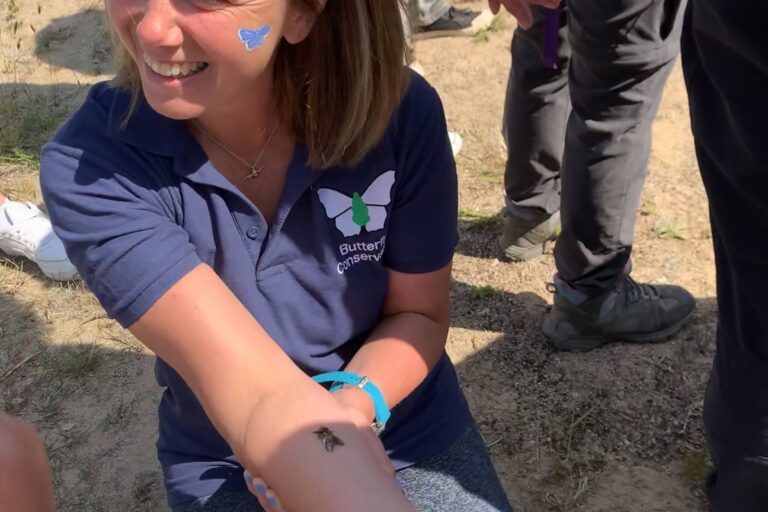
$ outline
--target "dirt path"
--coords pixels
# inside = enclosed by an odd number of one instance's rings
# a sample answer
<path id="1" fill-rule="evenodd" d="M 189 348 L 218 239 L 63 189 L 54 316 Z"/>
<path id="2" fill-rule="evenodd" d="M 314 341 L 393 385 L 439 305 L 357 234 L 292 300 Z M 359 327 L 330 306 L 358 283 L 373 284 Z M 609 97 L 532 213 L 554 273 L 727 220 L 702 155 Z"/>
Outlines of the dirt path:
<path id="1" fill-rule="evenodd" d="M 514 266 L 498 261 L 494 247 L 502 196 L 501 183 L 505 152 L 499 133 L 507 74 L 512 23 L 507 18 L 481 37 L 419 41 L 415 51 L 428 79 L 442 94 L 450 128 L 461 133 L 465 147 L 457 160 L 461 183 L 461 242 L 455 262 L 453 294 L 455 307 L 448 346 L 505 486 L 518 511 L 690 512 L 704 509 L 700 487 L 706 465 L 701 422 L 701 399 L 714 348 L 714 271 L 705 197 L 698 175 L 689 129 L 686 97 L 679 68 L 672 74 L 654 130 L 654 145 L 637 228 L 634 262 L 637 279 L 683 284 L 696 296 L 700 304 L 692 324 L 670 343 L 647 347 L 617 345 L 582 355 L 552 352 L 538 330 L 550 298 L 545 285 L 555 271 L 551 257 Z M 155 410 L 158 393 L 152 379 L 152 358 L 130 336 L 104 317 L 97 303 L 80 284 L 61 285 L 45 281 L 36 269 L 20 260 L 0 260 L 0 407 L 33 422 L 42 430 L 53 461 L 59 505 L 62 511 L 163 511 L 158 469 L 154 458 Z M 40 202 L 35 161 L 23 152 L 8 156 L 11 144 L 32 152 L 93 82 L 107 77 L 107 42 L 100 24 L 100 2 L 50 0 L 42 4 L 29 0 L 3 1 L 0 37 L 0 151 L 0 190 L 16 197 Z M 23 20 L 13 35 L 13 20 Z"/>

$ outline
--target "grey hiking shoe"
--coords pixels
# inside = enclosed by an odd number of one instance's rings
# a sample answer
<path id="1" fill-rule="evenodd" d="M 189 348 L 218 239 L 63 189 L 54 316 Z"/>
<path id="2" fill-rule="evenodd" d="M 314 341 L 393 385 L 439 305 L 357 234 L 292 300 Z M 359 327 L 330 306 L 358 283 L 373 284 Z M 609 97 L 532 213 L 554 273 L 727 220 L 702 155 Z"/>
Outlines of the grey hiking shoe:
<path id="1" fill-rule="evenodd" d="M 489 27 L 493 19 L 493 14 L 487 9 L 479 12 L 468 9 L 450 7 L 447 12 L 433 23 L 429 25 L 422 27 L 412 34 L 412 40 L 420 40 L 439 37 L 466 36 L 473 36 L 480 31 Z"/>
<path id="2" fill-rule="evenodd" d="M 566 282 L 556 279 L 554 286 L 554 305 L 544 321 L 542 332 L 557 349 L 575 351 L 589 351 L 611 341 L 622 340 L 635 343 L 652 343 L 664 341 L 678 332 L 690 318 L 695 308 L 695 301 L 691 294 L 679 286 L 638 284 L 627 274 L 614 289 L 598 297 L 591 298 L 572 288 Z"/>
<path id="3" fill-rule="evenodd" d="M 523 219 L 511 214 L 506 207 L 502 210 L 503 222 L 503 231 L 498 240 L 499 245 L 505 257 L 510 260 L 518 262 L 527 261 L 542 255 L 559 234 L 561 229 L 559 211 L 549 217 L 542 219 L 541 217 L 528 220 Z"/>

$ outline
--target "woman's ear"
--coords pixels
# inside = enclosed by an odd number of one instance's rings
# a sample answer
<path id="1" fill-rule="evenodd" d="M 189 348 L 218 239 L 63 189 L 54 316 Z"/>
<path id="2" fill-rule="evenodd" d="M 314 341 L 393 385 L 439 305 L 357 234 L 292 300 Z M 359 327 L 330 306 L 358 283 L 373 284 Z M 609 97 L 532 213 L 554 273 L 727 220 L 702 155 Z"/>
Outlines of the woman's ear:
<path id="1" fill-rule="evenodd" d="M 303 2 L 296 0 L 291 0 L 286 20 L 283 29 L 283 36 L 288 43 L 293 44 L 301 43 L 310 33 L 318 16 L 326 4 L 326 0 L 315 0 L 315 8 L 310 8 Z"/>

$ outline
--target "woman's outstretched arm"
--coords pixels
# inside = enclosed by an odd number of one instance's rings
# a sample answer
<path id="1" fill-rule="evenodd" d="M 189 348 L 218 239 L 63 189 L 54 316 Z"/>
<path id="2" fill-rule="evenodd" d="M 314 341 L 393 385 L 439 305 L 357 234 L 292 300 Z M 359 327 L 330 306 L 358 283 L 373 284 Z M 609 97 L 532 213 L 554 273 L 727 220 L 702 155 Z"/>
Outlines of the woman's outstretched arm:
<path id="1" fill-rule="evenodd" d="M 129 330 L 150 349 L 174 368 L 191 388 L 221 435 L 226 439 L 241 462 L 254 474 L 260 475 L 278 494 L 286 510 L 297 512 L 381 511 L 390 512 L 412 510 L 392 478 L 370 459 L 364 439 L 345 411 L 331 395 L 301 372 L 209 267 L 200 264 L 169 289 Z M 315 431 L 328 427 L 344 444 L 329 452 L 324 447 Z"/>

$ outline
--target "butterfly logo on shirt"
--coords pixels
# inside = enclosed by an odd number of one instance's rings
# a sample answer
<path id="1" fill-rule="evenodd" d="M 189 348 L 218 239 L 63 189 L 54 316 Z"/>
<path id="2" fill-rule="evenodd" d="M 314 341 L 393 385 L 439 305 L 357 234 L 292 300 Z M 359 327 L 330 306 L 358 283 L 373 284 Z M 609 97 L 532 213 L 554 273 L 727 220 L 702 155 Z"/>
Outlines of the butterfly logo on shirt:
<path id="1" fill-rule="evenodd" d="M 247 50 L 251 51 L 257 48 L 261 48 L 263 45 L 266 37 L 269 33 L 272 26 L 266 25 L 255 30 L 251 29 L 239 29 L 238 32 L 239 39 L 244 43 Z"/>
<path id="2" fill-rule="evenodd" d="M 386 207 L 391 201 L 391 190 L 395 181 L 395 171 L 391 170 L 383 173 L 373 181 L 364 193 L 360 194 L 356 192 L 350 197 L 340 192 L 327 188 L 320 188 L 317 192 L 326 214 L 329 219 L 334 219 L 336 228 L 346 237 L 359 235 L 364 227 L 368 233 L 383 229 L 387 215 Z"/>

